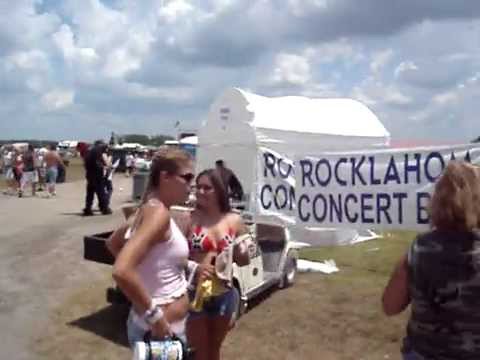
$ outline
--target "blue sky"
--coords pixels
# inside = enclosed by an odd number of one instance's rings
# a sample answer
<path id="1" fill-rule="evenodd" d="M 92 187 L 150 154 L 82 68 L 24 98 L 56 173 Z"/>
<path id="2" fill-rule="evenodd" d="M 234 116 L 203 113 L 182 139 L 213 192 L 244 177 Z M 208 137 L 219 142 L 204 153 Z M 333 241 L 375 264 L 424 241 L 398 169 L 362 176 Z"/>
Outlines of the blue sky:
<path id="1" fill-rule="evenodd" d="M 480 90 L 480 0 L 408 0 L 396 1 L 374 0 L 141 0 L 55 0 L 0 0 L 0 138 L 96 139 L 108 137 L 111 130 L 121 133 L 172 134 L 177 120 L 184 129 L 196 128 L 205 117 L 214 98 L 227 87 L 238 86 L 266 96 L 301 95 L 316 97 L 349 97 L 357 99 L 369 106 L 397 139 L 425 139 L 453 142 L 466 142 L 480 135 L 477 101 Z"/>

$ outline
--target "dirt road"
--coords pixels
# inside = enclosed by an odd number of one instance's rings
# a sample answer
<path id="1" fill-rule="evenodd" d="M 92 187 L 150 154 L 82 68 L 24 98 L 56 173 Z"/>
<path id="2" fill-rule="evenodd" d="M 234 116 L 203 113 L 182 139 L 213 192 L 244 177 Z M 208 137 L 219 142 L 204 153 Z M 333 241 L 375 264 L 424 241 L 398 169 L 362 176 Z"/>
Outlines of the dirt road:
<path id="1" fill-rule="evenodd" d="M 57 188 L 58 196 L 51 199 L 27 196 L 21 199 L 15 197 L 0 195 L 0 322 L 0 337 L 2 341 L 0 352 L 0 359 L 38 359 L 37 355 L 32 352 L 32 345 L 52 322 L 55 310 L 80 286 L 84 286 L 86 281 L 94 282 L 100 279 L 105 279 L 105 272 L 96 265 L 82 260 L 83 236 L 88 233 L 93 233 L 111 229 L 121 221 L 122 216 L 119 207 L 127 201 L 131 192 L 131 180 L 120 175 L 115 181 L 115 189 L 112 204 L 115 214 L 108 216 L 99 215 L 87 218 L 80 216 L 84 202 L 85 190 L 84 181 L 62 184 Z"/>

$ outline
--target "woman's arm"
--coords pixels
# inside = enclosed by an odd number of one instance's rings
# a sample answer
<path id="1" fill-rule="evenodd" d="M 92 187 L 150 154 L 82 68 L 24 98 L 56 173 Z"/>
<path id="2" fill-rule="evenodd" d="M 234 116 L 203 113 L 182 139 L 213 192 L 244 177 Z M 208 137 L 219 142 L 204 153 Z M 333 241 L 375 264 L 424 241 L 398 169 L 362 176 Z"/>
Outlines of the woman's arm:
<path id="1" fill-rule="evenodd" d="M 106 241 L 106 245 L 111 254 L 116 258 L 126 242 L 125 235 L 129 227 L 129 223 L 124 223 L 123 225 L 114 231 Z"/>
<path id="2" fill-rule="evenodd" d="M 388 316 L 392 316 L 400 313 L 407 308 L 410 302 L 410 296 L 408 288 L 408 270 L 407 255 L 404 255 L 396 266 L 386 287 L 385 288 L 382 299 L 383 309 L 384 313 Z"/>
<path id="3" fill-rule="evenodd" d="M 241 243 L 234 245 L 233 252 L 233 261 L 239 266 L 245 266 L 250 264 L 250 259 L 248 247 L 244 240 Z M 232 214 L 230 217 L 231 227 L 234 231 L 235 237 L 237 237 L 248 233 L 248 229 L 246 225 L 243 221 L 240 215 L 236 214 Z"/>
<path id="4" fill-rule="evenodd" d="M 113 277 L 122 291 L 129 299 L 132 303 L 136 312 L 141 315 L 145 313 L 151 306 L 151 299 L 141 281 L 136 269 L 139 264 L 152 248 L 158 241 L 165 241 L 166 234 L 169 228 L 169 223 L 170 219 L 168 210 L 163 207 L 147 207 L 143 208 L 143 219 L 140 225 L 136 230 L 132 238 L 127 242 L 118 255 L 114 266 Z"/>

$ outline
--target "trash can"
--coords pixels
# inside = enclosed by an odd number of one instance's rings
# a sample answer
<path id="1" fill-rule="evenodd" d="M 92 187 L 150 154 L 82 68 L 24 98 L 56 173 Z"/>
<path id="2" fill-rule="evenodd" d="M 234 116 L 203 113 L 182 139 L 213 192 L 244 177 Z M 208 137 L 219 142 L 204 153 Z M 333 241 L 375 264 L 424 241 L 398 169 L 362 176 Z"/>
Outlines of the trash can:
<path id="1" fill-rule="evenodd" d="M 140 200 L 145 190 L 146 186 L 146 184 L 149 174 L 148 172 L 141 171 L 137 171 L 133 176 L 133 180 L 132 199 L 133 201 L 137 201 Z"/>

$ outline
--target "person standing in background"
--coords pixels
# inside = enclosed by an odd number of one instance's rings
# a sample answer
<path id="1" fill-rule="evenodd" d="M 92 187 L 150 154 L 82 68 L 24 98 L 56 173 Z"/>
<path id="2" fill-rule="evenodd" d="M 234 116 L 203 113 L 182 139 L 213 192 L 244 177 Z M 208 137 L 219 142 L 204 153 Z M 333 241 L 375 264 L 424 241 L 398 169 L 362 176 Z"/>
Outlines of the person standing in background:
<path id="1" fill-rule="evenodd" d="M 7 189 L 2 192 L 6 195 L 11 195 L 16 193 L 16 182 L 14 172 L 14 165 L 13 167 L 15 155 L 13 150 L 6 150 L 3 155 L 3 171 L 7 186 Z"/>
<path id="2" fill-rule="evenodd" d="M 58 153 L 55 145 L 49 145 L 49 149 L 44 158 L 46 167 L 47 189 L 47 197 L 56 196 L 56 185 L 58 174 L 59 165 L 65 167 L 62 159 Z"/>
<path id="3" fill-rule="evenodd" d="M 112 212 L 108 205 L 107 197 L 105 189 L 104 173 L 104 169 L 106 165 L 104 156 L 102 155 L 106 152 L 107 146 L 103 141 L 98 140 L 85 156 L 85 165 L 87 185 L 86 188 L 86 194 L 85 207 L 83 210 L 83 216 L 92 216 L 93 214 L 92 207 L 95 194 L 97 195 L 100 211 L 105 215 L 111 214 Z"/>
<path id="4" fill-rule="evenodd" d="M 227 191 L 228 197 L 240 201 L 243 199 L 244 192 L 241 184 L 237 177 L 232 170 L 226 167 L 223 160 L 220 159 L 215 162 L 217 172 L 218 172 Z"/>
<path id="5" fill-rule="evenodd" d="M 37 161 L 36 160 L 36 156 L 33 145 L 29 144 L 28 148 L 23 157 L 23 171 L 20 182 L 20 188 L 18 193 L 18 197 L 22 198 L 27 184 L 31 184 L 32 190 L 32 196 L 36 196 L 36 184 L 38 181 L 38 175 L 37 170 L 35 166 Z"/>

